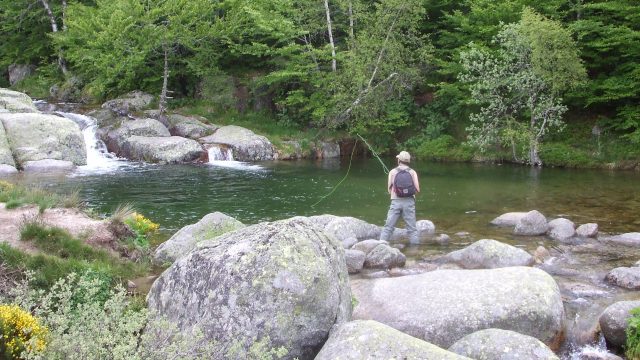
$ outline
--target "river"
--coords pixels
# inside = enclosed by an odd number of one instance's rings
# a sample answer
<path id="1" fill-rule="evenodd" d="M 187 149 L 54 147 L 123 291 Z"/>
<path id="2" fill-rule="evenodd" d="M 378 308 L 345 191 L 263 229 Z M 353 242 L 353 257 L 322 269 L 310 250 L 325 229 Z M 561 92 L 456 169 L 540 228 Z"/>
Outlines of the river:
<path id="1" fill-rule="evenodd" d="M 571 359 L 576 350 L 592 342 L 593 327 L 599 315 L 607 305 L 622 299 L 640 299 L 638 294 L 606 284 L 603 277 L 615 266 L 630 266 L 640 258 L 640 251 L 631 248 L 607 246 L 592 250 L 582 245 L 575 246 L 558 243 L 543 237 L 516 237 L 507 229 L 494 228 L 488 224 L 492 219 L 505 212 L 539 210 L 548 218 L 565 217 L 578 224 L 594 222 L 599 224 L 601 233 L 615 234 L 640 230 L 640 174 L 632 172 L 593 170 L 541 169 L 504 165 L 431 163 L 418 161 L 411 164 L 420 176 L 422 192 L 417 199 L 417 217 L 434 221 L 438 233 L 448 233 L 452 240 L 448 245 L 426 244 L 404 248 L 409 268 L 433 261 L 439 256 L 483 238 L 493 238 L 532 251 L 541 244 L 551 250 L 555 260 L 546 267 L 560 285 L 565 299 L 567 341 L 561 352 L 564 359 Z M 380 163 L 374 159 L 354 159 L 350 167 L 348 159 L 311 161 L 269 162 L 249 165 L 235 162 L 195 165 L 144 165 L 110 159 L 110 166 L 79 168 L 74 174 L 16 175 L 11 180 L 42 186 L 57 192 L 79 191 L 80 196 L 94 212 L 107 216 L 121 203 L 130 203 L 140 212 L 161 226 L 162 237 L 166 238 L 183 226 L 193 223 L 212 211 L 221 211 L 247 224 L 282 219 L 298 215 L 330 214 L 356 217 L 382 226 L 389 202 L 386 190 L 386 176 Z M 460 232 L 468 232 L 469 236 L 455 236 Z M 386 159 L 387 166 L 392 165 L 394 159 Z"/>

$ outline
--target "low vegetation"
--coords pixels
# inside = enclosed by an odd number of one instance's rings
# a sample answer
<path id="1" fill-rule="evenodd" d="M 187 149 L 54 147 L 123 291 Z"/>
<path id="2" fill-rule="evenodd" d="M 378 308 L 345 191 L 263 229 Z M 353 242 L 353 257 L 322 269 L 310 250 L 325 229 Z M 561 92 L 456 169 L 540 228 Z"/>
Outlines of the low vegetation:
<path id="1" fill-rule="evenodd" d="M 640 308 L 636 308 L 630 311 L 632 316 L 628 319 L 628 325 L 626 329 L 626 335 L 625 356 L 630 360 L 636 360 L 640 359 Z"/>
<path id="2" fill-rule="evenodd" d="M 82 205 L 78 191 L 65 195 L 61 195 L 36 187 L 29 187 L 0 180 L 0 202 L 4 202 L 7 209 L 12 209 L 27 205 L 37 205 L 41 213 L 46 209 L 55 207 L 78 208 Z"/>

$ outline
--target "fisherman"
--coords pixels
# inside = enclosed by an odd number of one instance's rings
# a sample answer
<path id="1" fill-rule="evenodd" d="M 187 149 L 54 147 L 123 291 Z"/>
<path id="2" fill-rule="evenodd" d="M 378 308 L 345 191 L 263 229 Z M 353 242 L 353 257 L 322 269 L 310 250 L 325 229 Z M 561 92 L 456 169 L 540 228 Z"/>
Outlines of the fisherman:
<path id="1" fill-rule="evenodd" d="M 388 241 L 393 233 L 396 223 L 401 215 L 405 223 L 408 236 L 411 244 L 417 244 L 419 241 L 416 226 L 415 199 L 415 194 L 420 192 L 419 180 L 416 172 L 409 167 L 410 159 L 410 154 L 406 151 L 402 151 L 395 157 L 397 158 L 398 166 L 389 172 L 388 179 L 387 188 L 391 198 L 391 202 L 385 225 L 381 234 L 380 240 Z"/>

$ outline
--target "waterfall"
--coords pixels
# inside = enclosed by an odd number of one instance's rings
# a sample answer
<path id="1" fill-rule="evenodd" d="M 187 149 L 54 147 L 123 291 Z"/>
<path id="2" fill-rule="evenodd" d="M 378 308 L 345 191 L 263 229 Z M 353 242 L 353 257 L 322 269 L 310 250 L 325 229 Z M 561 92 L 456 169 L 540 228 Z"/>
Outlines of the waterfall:
<path id="1" fill-rule="evenodd" d="M 212 145 L 208 150 L 209 162 L 220 161 L 234 161 L 232 149 L 228 148 L 222 148 L 216 145 Z"/>
<path id="2" fill-rule="evenodd" d="M 80 170 L 87 170 L 91 172 L 100 171 L 112 171 L 121 168 L 128 163 L 118 158 L 113 154 L 108 152 L 107 148 L 104 142 L 97 137 L 97 123 L 96 119 L 88 116 L 73 113 L 57 112 L 55 113 L 73 121 L 78 124 L 82 132 L 84 138 L 87 156 L 87 165 L 80 167 Z"/>

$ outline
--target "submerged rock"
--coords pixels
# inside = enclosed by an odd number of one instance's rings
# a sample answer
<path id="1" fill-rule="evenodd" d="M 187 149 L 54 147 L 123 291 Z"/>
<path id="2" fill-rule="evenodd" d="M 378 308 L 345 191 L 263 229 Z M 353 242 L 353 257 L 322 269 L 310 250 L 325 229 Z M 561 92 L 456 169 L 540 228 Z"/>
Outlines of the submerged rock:
<path id="1" fill-rule="evenodd" d="M 627 233 L 614 236 L 608 237 L 603 240 L 615 243 L 628 246 L 640 246 L 640 232 L 635 232 L 631 233 Z"/>
<path id="2" fill-rule="evenodd" d="M 439 346 L 448 347 L 461 338 L 476 331 L 488 328 L 500 328 L 535 337 L 553 348 L 558 345 L 563 327 L 564 309 L 558 286 L 552 277 L 541 270 L 527 267 L 510 267 L 490 270 L 441 270 L 415 275 L 393 278 L 358 280 L 352 281 L 352 289 L 358 302 L 354 312 L 354 319 L 368 319 L 375 320 Z"/>
<path id="3" fill-rule="evenodd" d="M 286 359 L 312 359 L 326 340 L 333 325 L 349 321 L 351 313 L 351 295 L 342 245 L 332 237 L 317 229 L 307 218 L 293 218 L 288 220 L 254 225 L 220 236 L 210 244 L 198 249 L 179 259 L 155 281 L 147 298 L 150 309 L 177 325 L 178 331 L 185 332 L 197 325 L 202 329 L 206 338 L 215 346 L 216 358 L 247 358 L 248 354 L 256 351 L 263 352 L 283 348 L 287 350 Z"/>
<path id="4" fill-rule="evenodd" d="M 524 250 L 490 239 L 482 239 L 470 245 L 463 249 L 452 252 L 444 257 L 447 260 L 453 262 L 466 269 L 487 269 L 515 266 L 531 266 L 534 262 L 534 258 Z"/>
<path id="5" fill-rule="evenodd" d="M 332 331 L 330 336 L 315 360 L 329 360 L 340 359 L 349 360 L 372 359 L 423 359 L 456 360 L 470 359 L 450 352 L 434 345 L 401 332 L 378 322 L 367 320 L 358 320 L 342 324 Z"/>
<path id="6" fill-rule="evenodd" d="M 606 280 L 615 285 L 625 288 L 635 290 L 640 289 L 640 267 L 621 267 L 611 270 L 606 276 Z"/>
<path id="7" fill-rule="evenodd" d="M 548 225 L 549 226 L 548 235 L 553 239 L 562 241 L 568 239 L 576 235 L 575 224 L 569 220 L 564 218 L 558 218 L 549 222 Z"/>
<path id="8" fill-rule="evenodd" d="M 626 342 L 626 336 L 625 331 L 628 325 L 627 322 L 631 316 L 630 311 L 635 308 L 640 307 L 640 301 L 620 301 L 608 306 L 601 315 L 599 319 L 599 322 L 602 333 L 608 344 L 618 349 L 623 347 Z"/>
<path id="9" fill-rule="evenodd" d="M 182 228 L 177 232 L 168 240 L 160 245 L 156 250 L 154 254 L 154 261 L 158 264 L 171 263 L 196 248 L 198 244 L 204 241 L 209 240 L 221 235 L 238 229 L 244 227 L 244 224 L 234 218 L 219 212 L 215 212 L 204 216 L 201 220 L 194 224 L 188 225 Z"/>
<path id="10" fill-rule="evenodd" d="M 230 147 L 233 151 L 234 159 L 240 161 L 256 161 L 273 160 L 275 155 L 275 148 L 267 138 L 261 135 L 257 135 L 252 131 L 245 128 L 233 125 L 229 125 L 220 128 L 212 135 L 199 139 L 203 144 L 221 144 Z"/>
<path id="11" fill-rule="evenodd" d="M 4 126 L 10 149 L 16 162 L 17 167 L 22 167 L 26 162 L 50 159 L 55 160 L 69 161 L 76 165 L 85 165 L 87 158 L 84 138 L 78 125 L 71 120 L 57 116 L 33 113 L 19 113 L 15 114 L 0 114 L 0 120 Z"/>
<path id="12" fill-rule="evenodd" d="M 502 227 L 515 227 L 518 222 L 528 213 L 524 212 L 510 212 L 501 215 L 490 222 L 490 224 L 495 226 Z"/>
<path id="13" fill-rule="evenodd" d="M 518 235 L 531 236 L 535 236 L 542 235 L 546 233 L 548 229 L 548 224 L 546 219 L 543 214 L 536 210 L 534 210 L 525 214 L 516 224 L 514 230 L 514 234 Z"/>
<path id="14" fill-rule="evenodd" d="M 449 351 L 477 360 L 512 360 L 516 359 L 537 360 L 559 360 L 552 350 L 536 338 L 511 331 L 498 329 L 486 329 L 468 335 L 459 340 L 449 348 Z"/>
<path id="15" fill-rule="evenodd" d="M 594 223 L 586 223 L 588 224 L 583 224 L 579 226 L 576 230 L 576 234 L 581 237 L 589 237 L 594 238 L 597 236 L 598 232 L 598 224 Z"/>

